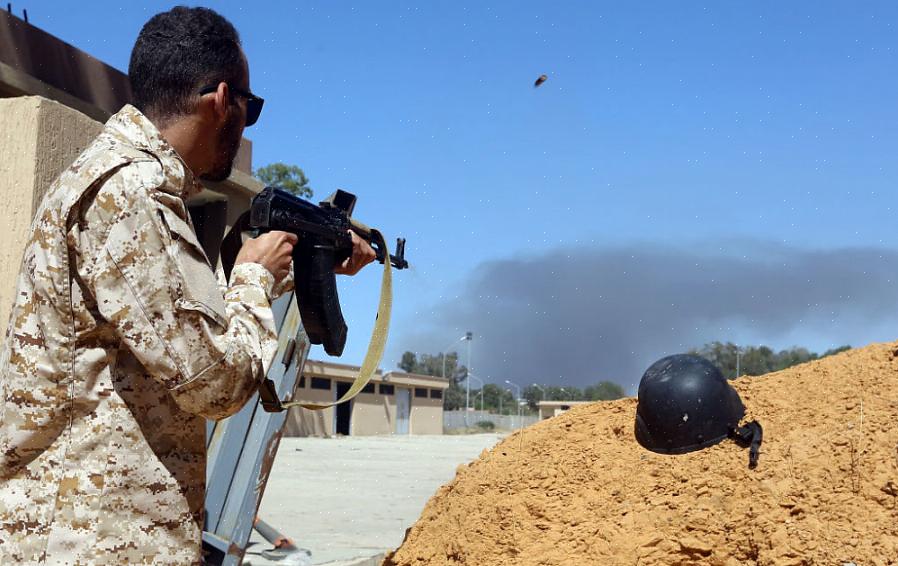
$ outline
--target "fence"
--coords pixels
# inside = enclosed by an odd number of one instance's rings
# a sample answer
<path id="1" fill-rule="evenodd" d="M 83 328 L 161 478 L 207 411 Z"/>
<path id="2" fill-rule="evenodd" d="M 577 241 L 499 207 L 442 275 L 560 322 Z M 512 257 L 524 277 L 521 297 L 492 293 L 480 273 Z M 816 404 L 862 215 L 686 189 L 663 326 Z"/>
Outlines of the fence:
<path id="1" fill-rule="evenodd" d="M 496 430 L 515 430 L 521 427 L 526 427 L 535 423 L 539 420 L 538 416 L 499 415 L 480 411 L 443 411 L 443 426 L 444 430 L 462 429 L 469 427 L 475 427 L 478 422 L 485 421 L 493 422 Z M 466 412 L 468 416 L 466 424 L 465 416 Z"/>

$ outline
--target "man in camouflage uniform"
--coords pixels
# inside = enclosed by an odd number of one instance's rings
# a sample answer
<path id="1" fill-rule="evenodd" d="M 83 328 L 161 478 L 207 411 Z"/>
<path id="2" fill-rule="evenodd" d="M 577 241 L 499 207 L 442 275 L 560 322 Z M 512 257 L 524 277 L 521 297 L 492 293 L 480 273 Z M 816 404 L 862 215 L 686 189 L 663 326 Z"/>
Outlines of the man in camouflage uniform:
<path id="1" fill-rule="evenodd" d="M 249 93 L 249 70 L 234 27 L 212 10 L 179 8 L 153 17 L 143 28 L 133 51 L 129 72 L 135 100 L 110 119 L 99 137 L 51 187 L 35 217 L 17 285 L 16 298 L 0 364 L 0 564 L 199 564 L 205 484 L 205 419 L 220 419 L 235 413 L 253 395 L 277 348 L 277 335 L 270 302 L 288 282 L 294 235 L 276 231 L 247 242 L 240 251 L 228 285 L 214 274 L 192 228 L 184 200 L 201 189 L 197 178 L 219 180 L 228 176 L 244 127 L 257 119 L 262 101 Z M 375 257 L 372 249 L 357 238 L 354 255 L 339 271 L 353 274 Z"/>

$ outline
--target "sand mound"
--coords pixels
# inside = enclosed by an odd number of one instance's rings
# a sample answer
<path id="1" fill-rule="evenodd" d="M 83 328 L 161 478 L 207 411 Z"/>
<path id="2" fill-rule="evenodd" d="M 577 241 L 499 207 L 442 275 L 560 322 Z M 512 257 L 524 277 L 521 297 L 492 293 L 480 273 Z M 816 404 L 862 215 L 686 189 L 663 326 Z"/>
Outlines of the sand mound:
<path id="1" fill-rule="evenodd" d="M 437 492 L 409 532 L 403 545 L 385 560 L 384 566 L 437 564 L 466 565 L 634 565 L 717 564 L 723 565 L 898 564 L 898 347 L 898 343 L 870 346 L 768 375 L 734 381 L 751 417 L 764 425 L 764 440 L 758 469 L 747 469 L 748 452 L 729 440 L 699 452 L 678 456 L 656 455 L 641 448 L 632 437 L 636 399 L 586 405 L 512 435 L 470 465 L 460 467 L 456 478 Z"/>

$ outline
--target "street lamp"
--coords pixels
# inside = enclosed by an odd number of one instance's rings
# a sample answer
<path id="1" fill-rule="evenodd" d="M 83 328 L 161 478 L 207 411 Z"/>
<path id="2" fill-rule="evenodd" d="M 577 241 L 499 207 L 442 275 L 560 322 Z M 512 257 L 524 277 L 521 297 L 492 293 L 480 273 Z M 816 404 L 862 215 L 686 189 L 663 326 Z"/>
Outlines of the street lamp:
<path id="1" fill-rule="evenodd" d="M 504 393 L 507 392 L 511 393 L 510 389 L 502 389 L 499 396 L 499 411 L 500 415 L 503 415 L 503 407 L 502 409 L 503 403 Z"/>
<path id="2" fill-rule="evenodd" d="M 484 381 L 479 378 L 468 372 L 467 379 L 473 379 L 477 380 L 480 384 L 481 412 L 483 412 L 483 397 Z"/>
<path id="3" fill-rule="evenodd" d="M 442 356 L 442 376 L 445 380 L 446 374 L 446 351 L 452 346 L 458 342 L 468 339 L 468 335 L 471 333 L 466 333 L 466 335 L 454 340 L 443 349 Z"/>
<path id="4" fill-rule="evenodd" d="M 535 387 L 540 390 L 541 394 L 540 402 L 541 401 L 545 401 L 545 389 L 538 384 L 534 383 L 533 382 L 532 386 Z M 538 414 L 541 415 L 541 411 L 539 408 L 539 404 L 537 404 Z"/>
<path id="5" fill-rule="evenodd" d="M 736 378 L 739 378 L 740 374 L 741 349 L 741 347 L 737 347 L 736 350 Z"/>
<path id="6" fill-rule="evenodd" d="M 517 397 L 518 413 L 520 417 L 520 414 L 521 409 L 520 407 L 521 393 L 521 389 L 519 385 L 510 381 L 511 380 L 505 380 L 505 383 L 512 386 L 516 389 L 517 393 Z"/>
<path id="7" fill-rule="evenodd" d="M 514 383 L 509 380 L 505 380 L 505 383 L 512 386 L 513 387 L 517 390 L 517 398 L 520 399 L 521 397 L 521 390 L 520 386 Z"/>
<path id="8" fill-rule="evenodd" d="M 470 373 L 471 369 L 471 344 L 473 336 L 473 332 L 467 331 L 463 339 L 467 341 L 468 359 L 467 372 Z M 465 418 L 466 427 L 470 427 L 468 413 L 470 405 L 470 381 L 466 379 L 466 395 Z"/>
<path id="9" fill-rule="evenodd" d="M 545 401 L 546 399 L 546 392 L 544 388 L 538 384 L 533 382 L 532 386 L 537 388 L 541 393 L 540 401 Z"/>

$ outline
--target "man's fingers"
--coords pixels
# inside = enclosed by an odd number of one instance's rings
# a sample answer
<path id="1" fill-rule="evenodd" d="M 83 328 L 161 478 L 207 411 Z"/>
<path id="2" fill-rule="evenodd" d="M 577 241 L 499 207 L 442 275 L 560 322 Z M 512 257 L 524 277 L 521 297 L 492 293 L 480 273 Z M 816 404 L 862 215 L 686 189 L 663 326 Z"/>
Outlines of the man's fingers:
<path id="1" fill-rule="evenodd" d="M 372 263 L 376 258 L 376 253 L 372 246 L 366 244 L 363 250 L 363 258 L 364 264 Z"/>
<path id="2" fill-rule="evenodd" d="M 260 264 L 275 276 L 276 280 L 280 281 L 290 273 L 293 249 L 299 238 L 293 233 L 282 231 L 272 231 L 245 242 L 238 255 L 235 265 L 246 262 Z"/>
<path id="3" fill-rule="evenodd" d="M 334 271 L 339 274 L 352 275 L 357 274 L 362 268 L 376 259 L 376 253 L 369 243 L 360 237 L 355 232 L 350 231 L 353 247 L 351 255 Z"/>

